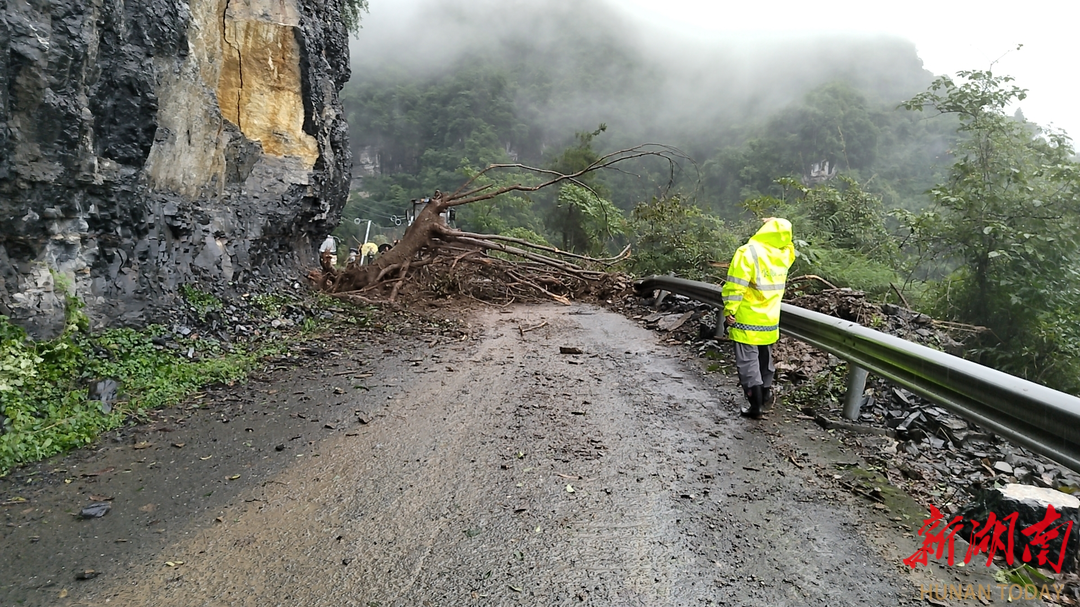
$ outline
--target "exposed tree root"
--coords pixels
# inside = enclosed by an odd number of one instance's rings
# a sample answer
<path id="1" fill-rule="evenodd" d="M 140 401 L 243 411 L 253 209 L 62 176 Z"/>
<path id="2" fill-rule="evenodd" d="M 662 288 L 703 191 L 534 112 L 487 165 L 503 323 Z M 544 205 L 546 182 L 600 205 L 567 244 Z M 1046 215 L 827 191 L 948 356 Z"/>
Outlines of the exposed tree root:
<path id="1" fill-rule="evenodd" d="M 367 267 L 352 263 L 340 270 L 332 267 L 325 258 L 321 260 L 322 271 L 312 271 L 308 277 L 318 288 L 339 297 L 365 303 L 376 303 L 377 299 L 366 294 L 391 288 L 387 301 L 393 303 L 413 275 L 422 283 L 433 277 L 430 270 L 437 269 L 443 273 L 442 286 L 436 285 L 436 291 L 452 290 L 464 264 L 473 269 L 472 275 L 487 273 L 484 280 L 497 280 L 503 287 L 501 295 L 486 293 L 489 299 L 532 299 L 540 296 L 569 304 L 571 296 L 579 292 L 606 289 L 603 283 L 611 282 L 612 276 L 606 270 L 630 256 L 629 245 L 616 257 L 595 258 L 506 236 L 466 232 L 447 227 L 439 216 L 449 208 L 490 199 L 511 192 L 533 192 L 563 182 L 574 183 L 590 189 L 579 179 L 590 172 L 611 168 L 619 162 L 643 157 L 656 157 L 668 161 L 672 178 L 679 161 L 687 157 L 669 146 L 648 144 L 618 151 L 602 157 L 583 170 L 570 174 L 516 164 L 492 165 L 477 174 L 450 195 L 436 191 L 430 202 L 410 225 L 401 241 Z M 494 184 L 476 185 L 488 172 L 510 168 L 522 170 L 540 177 L 538 182 L 498 187 Z M 489 256 L 491 250 L 523 260 L 514 262 Z M 416 276 L 422 268 L 425 276 Z"/>
<path id="2" fill-rule="evenodd" d="M 407 277 L 410 266 L 410 262 L 406 261 L 403 265 L 400 273 L 400 277 L 394 285 L 389 298 L 389 303 L 394 303 L 401 286 Z"/>

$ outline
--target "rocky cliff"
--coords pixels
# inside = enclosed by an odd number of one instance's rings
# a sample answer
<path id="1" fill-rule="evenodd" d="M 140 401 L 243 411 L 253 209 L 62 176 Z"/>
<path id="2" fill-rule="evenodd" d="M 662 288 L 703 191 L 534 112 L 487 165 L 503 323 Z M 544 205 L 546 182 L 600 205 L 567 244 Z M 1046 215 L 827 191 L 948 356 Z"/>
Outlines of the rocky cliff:
<path id="1" fill-rule="evenodd" d="M 8 0 L 0 11 L 0 310 L 41 339 L 63 329 L 65 290 L 78 295 L 97 324 L 137 324 L 160 319 L 182 283 L 195 283 L 220 288 L 240 288 L 254 280 L 298 276 L 301 269 L 315 264 L 314 248 L 337 221 L 348 192 L 350 164 L 346 125 L 337 94 L 349 76 L 348 43 L 337 0 Z"/>

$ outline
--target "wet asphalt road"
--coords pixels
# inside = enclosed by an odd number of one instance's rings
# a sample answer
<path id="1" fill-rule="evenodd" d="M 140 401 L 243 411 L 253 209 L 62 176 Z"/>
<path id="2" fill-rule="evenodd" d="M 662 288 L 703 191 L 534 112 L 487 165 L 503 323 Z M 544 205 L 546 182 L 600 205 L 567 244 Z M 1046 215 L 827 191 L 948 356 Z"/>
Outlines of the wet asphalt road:
<path id="1" fill-rule="evenodd" d="M 469 319 L 475 338 L 463 341 L 336 341 L 330 355 L 244 386 L 211 393 L 203 406 L 162 412 L 158 425 L 105 441 L 97 450 L 46 463 L 0 486 L 4 499 L 21 496 L 29 501 L 3 506 L 0 605 L 572 605 L 898 605 L 918 602 L 918 583 L 898 561 L 915 547 L 909 528 L 890 522 L 889 514 L 836 488 L 820 471 L 846 457 L 817 426 L 799 430 L 777 412 L 759 423 L 737 417 L 738 395 L 730 376 L 702 374 L 699 363 L 622 316 L 593 307 L 548 305 L 480 309 Z M 86 521 L 70 516 L 94 495 L 112 498 L 113 509 L 104 518 Z M 74 579 L 86 568 L 101 574 L 91 580 Z M 560 346 L 578 348 L 581 354 L 561 354 Z"/>

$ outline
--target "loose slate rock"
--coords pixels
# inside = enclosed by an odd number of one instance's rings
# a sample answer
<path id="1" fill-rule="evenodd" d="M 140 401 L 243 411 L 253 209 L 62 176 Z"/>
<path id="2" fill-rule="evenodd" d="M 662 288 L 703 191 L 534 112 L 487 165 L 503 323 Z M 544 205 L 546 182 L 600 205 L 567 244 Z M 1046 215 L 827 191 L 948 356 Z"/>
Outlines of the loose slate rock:
<path id="1" fill-rule="evenodd" d="M 115 380 L 109 379 L 105 379 L 95 383 L 90 392 L 90 400 L 94 400 L 99 401 L 99 408 L 103 414 L 109 414 L 112 410 L 112 404 L 116 399 L 119 388 L 119 384 Z"/>
<path id="2" fill-rule="evenodd" d="M 83 508 L 80 512 L 80 517 L 85 519 L 98 518 L 102 517 L 111 510 L 111 504 L 108 502 L 95 502 Z"/>
<path id="3" fill-rule="evenodd" d="M 667 331 L 665 332 L 675 331 L 688 321 L 693 315 L 694 311 L 689 311 L 679 315 L 669 315 L 660 320 L 657 324 L 657 328 L 661 331 Z"/>

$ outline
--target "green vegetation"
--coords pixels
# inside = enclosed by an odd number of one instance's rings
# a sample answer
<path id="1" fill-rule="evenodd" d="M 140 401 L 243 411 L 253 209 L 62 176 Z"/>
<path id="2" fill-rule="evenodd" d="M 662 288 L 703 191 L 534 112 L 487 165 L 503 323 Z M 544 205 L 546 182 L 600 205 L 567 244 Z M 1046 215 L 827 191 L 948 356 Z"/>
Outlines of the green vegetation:
<path id="1" fill-rule="evenodd" d="M 598 2 L 585 1 L 572 10 L 489 4 L 484 9 L 451 2 L 431 6 L 403 31 L 448 30 L 460 33 L 451 43 L 429 47 L 404 37 L 362 48 L 343 97 L 355 157 L 369 158 L 373 172 L 351 196 L 339 236 L 356 235 L 355 218 L 386 226 L 405 213 L 409 200 L 456 188 L 470 172 L 493 163 L 517 163 L 556 170 L 584 166 L 599 155 L 650 140 L 673 144 L 701 162 L 679 167 L 673 176 L 665 163 L 643 161 L 591 180 L 588 184 L 625 214 L 651 198 L 677 194 L 709 213 L 734 222 L 747 220 L 743 200 L 782 194 L 777 178 L 808 176 L 814 165 L 827 162 L 891 207 L 918 209 L 927 204 L 923 192 L 934 184 L 952 159 L 947 152 L 956 138 L 954 122 L 926 120 L 897 106 L 931 82 L 910 45 L 893 40 L 780 41 L 761 57 L 729 57 L 714 50 L 692 49 L 711 67 L 700 74 L 691 67 L 642 50 L 640 40 L 618 33 L 617 16 Z M 567 204 L 556 212 L 554 196 L 539 194 L 518 200 L 513 212 L 491 221 L 498 213 L 461 210 L 459 225 L 473 231 L 498 232 L 524 226 L 569 250 L 588 251 Z M 366 30 L 357 43 L 379 36 Z"/>
<path id="2" fill-rule="evenodd" d="M 50 341 L 31 341 L 23 330 L 0 315 L 0 477 L 14 467 L 92 443 L 101 432 L 132 422 L 150 410 L 177 404 L 208 385 L 243 380 L 261 358 L 281 352 L 292 342 L 325 332 L 329 321 L 315 319 L 308 310 L 344 312 L 340 322 L 361 327 L 371 326 L 369 311 L 321 295 L 307 302 L 287 293 L 245 294 L 252 307 L 237 302 L 238 314 L 251 314 L 244 324 L 280 318 L 287 322 L 282 326 L 300 325 L 289 334 L 265 333 L 258 338 L 239 333 L 231 343 L 220 341 L 197 329 L 185 337 L 156 324 L 140 330 L 120 328 L 91 333 L 80 301 L 68 295 L 67 326 L 62 335 Z M 189 284 L 181 290 L 194 315 L 201 320 L 210 312 L 224 310 L 226 302 Z"/>
<path id="3" fill-rule="evenodd" d="M 22 330 L 0 316 L 0 475 L 6 474 L 12 467 L 91 443 L 100 432 L 116 427 L 147 410 L 175 403 L 208 383 L 233 381 L 243 377 L 255 358 L 253 354 L 237 348 L 225 354 L 216 343 L 204 340 L 182 340 L 181 349 L 200 354 L 197 360 L 186 359 L 180 353 L 154 344 L 153 338 L 164 334 L 160 326 L 152 326 L 141 332 L 130 329 L 115 329 L 92 335 L 73 322 L 62 336 L 47 342 L 32 342 Z M 106 380 L 116 382 L 120 388 L 115 401 L 92 399 L 90 392 L 97 383 Z"/>
<path id="4" fill-rule="evenodd" d="M 716 271 L 709 265 L 709 261 L 729 259 L 740 243 L 722 220 L 705 212 L 676 195 L 641 203 L 634 208 L 631 214 L 628 232 L 631 236 L 634 253 L 629 263 L 629 270 L 639 275 L 676 273 L 687 278 L 698 280 L 713 280 L 723 277 L 724 271 Z"/>
<path id="5" fill-rule="evenodd" d="M 279 294 L 273 293 L 255 294 L 251 296 L 251 303 L 268 315 L 269 317 L 274 318 L 279 317 L 285 307 L 289 303 L 289 299 Z"/>
<path id="6" fill-rule="evenodd" d="M 792 179 L 780 179 L 777 184 L 785 188 L 782 200 L 766 196 L 746 201 L 745 205 L 759 217 L 780 216 L 787 218 L 796 226 L 796 245 L 798 256 L 791 275 L 814 274 L 837 286 L 857 288 L 876 295 L 884 295 L 897 279 L 896 267 L 899 251 L 896 241 L 886 226 L 886 215 L 880 198 L 863 190 L 861 186 L 849 177 L 841 176 L 835 180 L 836 185 L 807 187 Z"/>
<path id="7" fill-rule="evenodd" d="M 189 304 L 200 320 L 204 320 L 210 312 L 219 311 L 224 307 L 221 300 L 212 294 L 200 290 L 192 284 L 185 284 L 180 286 L 180 292 L 185 301 Z"/>
<path id="8" fill-rule="evenodd" d="M 930 109 L 959 119 L 962 138 L 947 180 L 931 189 L 932 205 L 921 212 L 904 216 L 919 261 L 913 269 L 941 279 L 933 282 L 930 303 L 939 315 L 990 328 L 976 342 L 974 356 L 985 364 L 1072 392 L 1080 391 L 1080 274 L 1076 269 L 1080 253 L 1080 167 L 1067 137 L 1060 133 L 1042 132 L 1034 125 L 1005 113 L 1006 106 L 1025 97 L 1027 92 L 1013 85 L 1011 78 L 986 71 L 959 72 L 959 82 L 945 76 L 935 81 L 929 90 L 912 98 L 905 106 L 914 110 Z"/>
<path id="9" fill-rule="evenodd" d="M 785 402 L 798 406 L 822 407 L 828 404 L 842 403 L 846 388 L 847 363 L 843 362 L 830 368 L 827 372 L 816 374 L 807 381 L 801 384 L 784 397 Z"/>
<path id="10" fill-rule="evenodd" d="M 368 0 L 342 0 L 341 10 L 344 23 L 348 32 L 355 34 L 361 29 L 361 22 L 362 14 L 368 12 Z"/>
<path id="11" fill-rule="evenodd" d="M 695 49 L 711 67 L 704 73 L 641 50 L 640 42 L 610 26 L 619 18 L 599 3 L 586 1 L 572 11 L 491 5 L 481 11 L 451 2 L 431 7 L 405 30 L 422 31 L 434 24 L 459 33 L 454 44 L 438 45 L 439 52 L 426 57 L 427 45 L 386 41 L 365 49 L 342 96 L 355 157 L 367 157 L 373 172 L 351 196 L 336 234 L 347 242 L 362 239 L 367 220 L 399 238 L 409 200 L 455 189 L 489 163 L 519 164 L 567 173 L 582 169 L 606 153 L 646 141 L 670 142 L 702 162 L 681 160 L 675 168 L 651 158 L 627 162 L 614 171 L 586 176 L 582 183 L 460 207 L 457 226 L 471 231 L 502 234 L 522 229 L 565 250 L 595 255 L 612 253 L 631 243 L 633 272 L 670 272 L 703 279 L 715 275 L 709 262 L 727 262 L 736 240 L 746 237 L 764 214 L 783 214 L 795 220 L 801 255 L 796 271 L 820 275 L 838 284 L 884 293 L 897 278 L 897 246 L 882 208 L 902 208 L 916 213 L 929 204 L 924 192 L 945 174 L 956 138 L 956 120 L 929 120 L 899 105 L 932 81 L 909 44 L 893 40 L 778 41 L 770 58 L 741 57 L 737 62 L 715 50 Z M 525 182 L 536 177 L 515 168 L 486 175 L 487 183 Z M 874 245 L 860 221 L 872 221 Z"/>

